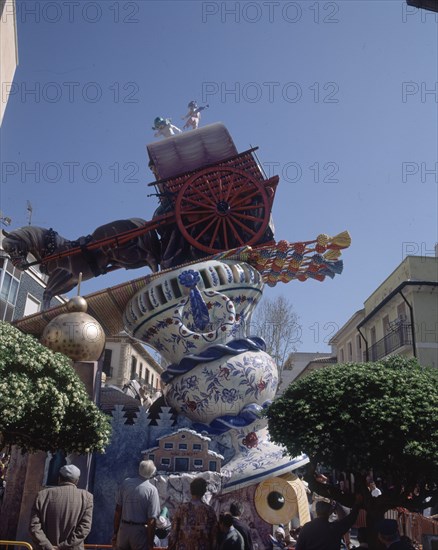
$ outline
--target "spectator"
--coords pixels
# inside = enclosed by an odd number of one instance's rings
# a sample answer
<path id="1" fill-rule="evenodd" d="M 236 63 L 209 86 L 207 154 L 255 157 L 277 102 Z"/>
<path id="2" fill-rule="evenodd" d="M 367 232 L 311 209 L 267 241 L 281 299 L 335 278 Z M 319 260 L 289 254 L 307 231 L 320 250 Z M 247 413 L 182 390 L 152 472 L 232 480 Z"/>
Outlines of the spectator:
<path id="1" fill-rule="evenodd" d="M 233 516 L 229 513 L 224 513 L 220 515 L 219 522 L 220 536 L 218 550 L 244 550 L 244 540 L 242 536 L 238 530 L 234 527 L 233 522 Z"/>
<path id="2" fill-rule="evenodd" d="M 140 462 L 138 476 L 133 478 L 126 478 L 122 483 L 117 494 L 114 521 L 114 533 L 112 541 L 113 546 L 120 550 L 153 550 L 156 521 L 160 513 L 160 503 L 157 488 L 150 483 L 149 479 L 155 475 L 156 468 L 152 460 L 145 460 Z"/>
<path id="3" fill-rule="evenodd" d="M 345 518 L 331 522 L 328 521 L 333 510 L 331 504 L 321 501 L 317 502 L 316 507 L 316 518 L 304 525 L 301 530 L 297 541 L 296 550 L 339 550 L 342 536 L 350 529 L 357 517 L 360 506 L 362 502 L 362 497 L 357 494 L 355 503 L 350 513 Z"/>
<path id="4" fill-rule="evenodd" d="M 202 501 L 202 499 L 207 489 L 207 481 L 201 477 L 197 477 L 190 483 L 191 501 L 179 505 L 172 518 L 172 525 L 169 537 L 168 550 L 215 550 L 218 531 L 217 519 L 213 508 Z"/>
<path id="5" fill-rule="evenodd" d="M 244 550 L 253 550 L 253 545 L 250 528 L 243 522 L 242 523 L 241 518 L 243 511 L 243 505 L 239 502 L 233 502 L 230 506 L 230 512 L 232 516 L 233 521 L 233 525 L 237 530 L 241 534 L 244 541 Z"/>
<path id="6" fill-rule="evenodd" d="M 410 541 L 407 537 L 401 537 L 399 532 L 398 525 L 396 520 L 388 519 L 384 519 L 378 524 L 377 528 L 378 534 L 378 538 L 385 548 L 392 550 L 414 550 L 414 548 Z"/>
<path id="7" fill-rule="evenodd" d="M 93 506 L 93 495 L 87 491 L 76 488 L 80 477 L 80 469 L 73 465 L 65 465 L 59 471 L 59 485 L 41 490 L 36 497 L 31 513 L 30 526 L 30 534 L 36 550 L 51 550 L 55 548 L 61 550 L 80 550 L 84 548 L 84 541 L 91 529 Z"/>

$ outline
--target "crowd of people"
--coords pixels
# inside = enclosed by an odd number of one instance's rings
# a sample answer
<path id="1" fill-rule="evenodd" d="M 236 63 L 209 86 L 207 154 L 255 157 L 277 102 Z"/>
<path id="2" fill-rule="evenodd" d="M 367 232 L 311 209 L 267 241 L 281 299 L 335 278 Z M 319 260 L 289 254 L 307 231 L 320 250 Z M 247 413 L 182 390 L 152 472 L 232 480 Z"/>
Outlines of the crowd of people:
<path id="1" fill-rule="evenodd" d="M 345 536 L 356 521 L 363 502 L 363 496 L 357 494 L 352 508 L 336 515 L 336 503 L 320 498 L 312 505 L 313 515 L 312 520 L 294 529 L 280 525 L 275 528 L 274 533 L 262 548 L 253 542 L 249 526 L 242 521 L 243 507 L 241 502 L 232 502 L 228 510 L 221 512 L 218 519 L 214 509 L 203 500 L 207 490 L 207 481 L 201 476 L 194 478 L 190 485 L 191 499 L 177 506 L 170 519 L 167 508 L 161 509 L 158 491 L 150 480 L 156 474 L 156 468 L 152 460 L 145 460 L 140 462 L 137 476 L 125 479 L 118 489 L 113 523 L 114 529 L 111 543 L 114 550 L 151 550 L 155 546 L 166 547 L 170 550 L 275 550 L 279 549 L 308 550 L 338 550 L 352 545 Z M 58 486 L 44 489 L 38 493 L 31 514 L 30 531 L 35 550 L 83 550 L 85 540 L 91 529 L 93 508 L 93 494 L 77 487 L 81 472 L 75 465 L 65 465 L 60 469 Z M 386 519 L 377 524 L 378 548 L 382 550 L 408 550 L 413 548 L 405 538 L 401 537 L 396 520 Z M 369 548 L 367 528 L 359 528 L 357 534 L 358 548 Z M 375 488 L 370 484 L 369 489 L 372 495 Z"/>

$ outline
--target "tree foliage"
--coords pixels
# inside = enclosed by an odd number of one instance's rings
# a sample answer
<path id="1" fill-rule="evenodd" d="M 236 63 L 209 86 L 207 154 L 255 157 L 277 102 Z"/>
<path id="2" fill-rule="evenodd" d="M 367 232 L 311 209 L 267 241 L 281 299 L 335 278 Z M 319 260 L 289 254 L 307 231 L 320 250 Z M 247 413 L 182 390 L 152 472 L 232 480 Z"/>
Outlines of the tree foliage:
<path id="1" fill-rule="evenodd" d="M 46 451 L 55 451 L 62 448 L 65 452 L 85 453 L 94 451 L 103 452 L 109 441 L 110 433 L 110 426 L 106 417 L 89 398 L 85 388 L 72 366 L 70 359 L 59 353 L 54 353 L 42 345 L 32 336 L 24 334 L 7 323 L 0 322 L 0 437 L 2 445 L 15 444 L 29 451 L 41 450 Z"/>
<path id="2" fill-rule="evenodd" d="M 298 316 L 294 310 L 292 303 L 281 295 L 273 299 L 264 298 L 260 303 L 256 311 L 252 325 L 252 332 L 261 337 L 265 340 L 267 353 L 273 357 L 277 364 L 281 373 L 285 362 L 290 353 L 296 350 L 296 344 L 300 342 L 301 328 L 299 321 Z"/>
<path id="3" fill-rule="evenodd" d="M 360 364 L 356 363 L 340 364 L 315 371 L 291 384 L 282 396 L 275 401 L 267 411 L 270 435 L 273 441 L 283 445 L 292 456 L 305 452 L 315 467 L 318 462 L 340 471 L 356 473 L 357 480 L 361 473 L 371 470 L 396 484 L 398 494 L 411 487 L 422 478 L 431 487 L 438 479 L 438 376 L 434 369 L 421 367 L 416 360 L 397 356 L 392 356 L 380 362 Z"/>

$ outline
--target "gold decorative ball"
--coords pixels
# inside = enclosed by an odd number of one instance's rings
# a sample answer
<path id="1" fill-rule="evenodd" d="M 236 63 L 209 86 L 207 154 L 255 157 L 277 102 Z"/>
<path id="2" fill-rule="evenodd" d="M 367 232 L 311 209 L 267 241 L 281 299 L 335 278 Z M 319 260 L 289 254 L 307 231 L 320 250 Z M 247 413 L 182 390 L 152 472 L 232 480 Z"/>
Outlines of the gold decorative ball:
<path id="1" fill-rule="evenodd" d="M 45 328 L 41 339 L 41 343 L 53 351 L 62 353 L 74 361 L 97 361 L 100 357 L 103 351 L 105 343 L 105 335 L 102 327 L 96 319 L 84 312 L 78 311 L 59 315 L 48 324 Z"/>
<path id="2" fill-rule="evenodd" d="M 76 297 L 71 298 L 67 304 L 67 308 L 69 312 L 81 312 L 85 313 L 88 309 L 88 305 L 86 301 L 83 297 L 79 296 L 74 296 Z"/>

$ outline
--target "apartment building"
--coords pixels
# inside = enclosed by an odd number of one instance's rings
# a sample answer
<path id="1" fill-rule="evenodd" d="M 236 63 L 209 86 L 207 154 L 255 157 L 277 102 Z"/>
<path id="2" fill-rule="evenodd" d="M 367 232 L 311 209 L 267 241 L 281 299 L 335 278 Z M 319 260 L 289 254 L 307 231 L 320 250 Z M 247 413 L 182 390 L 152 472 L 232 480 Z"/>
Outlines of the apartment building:
<path id="1" fill-rule="evenodd" d="M 102 370 L 105 374 L 107 383 L 121 388 L 131 380 L 136 379 L 141 385 L 145 385 L 152 395 L 161 388 L 160 377 L 163 369 L 146 350 L 142 344 L 125 333 L 119 335 L 106 338 Z"/>
<path id="2" fill-rule="evenodd" d="M 364 302 L 364 308 L 355 313 L 330 341 L 338 362 L 359 361 L 377 361 L 391 354 L 397 354 L 417 358 L 420 364 L 427 366 L 438 367 L 438 257 L 407 256 L 388 277 Z"/>
<path id="3" fill-rule="evenodd" d="M 0 110 L 0 127 L 2 122 L 11 90 L 13 86 L 13 81 L 18 61 L 17 31 L 16 18 L 16 4 L 15 0 L 0 0 L 0 24 L 1 28 L 0 39 L 0 81 L 1 87 Z"/>
<path id="4" fill-rule="evenodd" d="M 2 237 L 0 233 L 0 321 L 13 322 L 23 317 L 40 311 L 44 290 L 46 285 L 47 277 L 40 272 L 36 265 L 23 272 L 14 267 L 7 255 L 1 247 Z M 52 301 L 52 306 L 61 305 L 67 301 L 61 297 L 55 297 Z"/>

